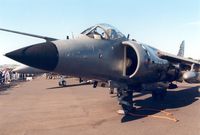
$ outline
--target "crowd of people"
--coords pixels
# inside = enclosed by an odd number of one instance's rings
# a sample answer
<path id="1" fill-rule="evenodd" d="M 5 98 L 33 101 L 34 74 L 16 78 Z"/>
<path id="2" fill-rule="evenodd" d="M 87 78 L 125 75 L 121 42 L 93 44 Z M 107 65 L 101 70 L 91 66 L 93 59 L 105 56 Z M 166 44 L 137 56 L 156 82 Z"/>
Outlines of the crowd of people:
<path id="1" fill-rule="evenodd" d="M 21 74 L 13 72 L 12 71 L 12 70 L 8 68 L 4 68 L 6 69 L 0 70 L 0 85 L 8 84 L 13 81 L 20 80 L 22 80 L 26 79 L 27 74 L 26 76 L 26 74 Z"/>
<path id="2" fill-rule="evenodd" d="M 2 84 L 6 84 L 10 82 L 11 80 L 12 75 L 11 77 L 11 71 L 9 69 L 5 69 L 1 71 L 0 72 L 0 83 Z"/>

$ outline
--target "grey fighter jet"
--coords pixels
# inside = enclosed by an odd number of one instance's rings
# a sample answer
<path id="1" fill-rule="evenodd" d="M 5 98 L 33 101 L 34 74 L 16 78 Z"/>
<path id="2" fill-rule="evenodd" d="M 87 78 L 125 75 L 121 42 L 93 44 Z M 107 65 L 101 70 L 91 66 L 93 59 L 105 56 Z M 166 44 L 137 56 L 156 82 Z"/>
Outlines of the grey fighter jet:
<path id="1" fill-rule="evenodd" d="M 134 110 L 132 99 L 133 99 L 133 91 L 142 89 L 151 90 L 153 97 L 158 98 L 164 97 L 167 89 L 178 87 L 171 82 L 176 81 L 184 81 L 191 83 L 200 82 L 200 75 L 198 72 L 200 64 L 198 61 L 193 60 L 182 57 L 182 52 L 178 56 L 167 53 L 145 44 L 139 42 L 135 40 L 131 40 L 111 25 L 105 24 L 98 24 L 83 31 L 80 36 L 74 39 L 61 40 L 53 38 L 24 33 L 5 29 L 0 29 L 1 30 L 35 37 L 45 39 L 46 42 L 36 44 L 19 49 L 5 54 L 5 56 L 22 63 L 33 67 L 51 72 L 77 77 L 81 77 L 94 80 L 94 86 L 97 86 L 98 81 L 109 82 L 109 87 L 117 89 L 118 98 L 126 115 L 127 113 Z"/>

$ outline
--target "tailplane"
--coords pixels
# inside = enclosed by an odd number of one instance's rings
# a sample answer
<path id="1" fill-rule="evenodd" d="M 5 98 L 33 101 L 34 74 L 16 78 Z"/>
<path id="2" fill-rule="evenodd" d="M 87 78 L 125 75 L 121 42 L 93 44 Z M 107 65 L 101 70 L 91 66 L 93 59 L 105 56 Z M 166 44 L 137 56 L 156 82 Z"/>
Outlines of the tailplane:
<path id="1" fill-rule="evenodd" d="M 184 50 L 185 46 L 185 42 L 184 39 L 180 45 L 180 48 L 178 53 L 177 56 L 184 57 Z"/>

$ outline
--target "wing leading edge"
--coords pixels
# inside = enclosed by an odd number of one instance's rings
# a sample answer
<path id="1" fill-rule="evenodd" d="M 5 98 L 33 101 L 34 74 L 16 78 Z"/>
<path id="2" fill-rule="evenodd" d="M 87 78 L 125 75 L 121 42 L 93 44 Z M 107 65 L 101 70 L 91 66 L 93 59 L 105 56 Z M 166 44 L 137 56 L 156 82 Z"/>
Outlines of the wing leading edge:
<path id="1" fill-rule="evenodd" d="M 162 51 L 158 51 L 158 56 L 163 59 L 165 59 L 172 63 L 178 64 L 179 63 L 183 65 L 187 65 L 190 66 L 194 64 L 196 66 L 200 66 L 200 62 L 197 61 L 192 59 L 186 58 L 179 56 L 168 53 Z"/>
<path id="2" fill-rule="evenodd" d="M 57 40 L 57 39 L 49 37 L 38 35 L 26 33 L 17 31 L 11 30 L 0 28 L 0 31 L 4 31 L 8 32 L 22 35 L 29 36 L 37 38 L 39 38 L 43 39 L 47 41 L 53 41 Z"/>

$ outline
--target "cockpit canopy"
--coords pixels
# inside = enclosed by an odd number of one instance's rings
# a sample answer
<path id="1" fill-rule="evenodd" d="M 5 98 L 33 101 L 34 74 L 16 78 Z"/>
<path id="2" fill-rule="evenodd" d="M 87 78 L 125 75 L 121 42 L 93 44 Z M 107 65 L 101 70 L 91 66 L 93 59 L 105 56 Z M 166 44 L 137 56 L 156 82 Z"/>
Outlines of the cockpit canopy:
<path id="1" fill-rule="evenodd" d="M 122 38 L 126 38 L 121 32 L 114 27 L 108 24 L 98 24 L 96 25 L 91 27 L 83 31 L 81 34 L 87 35 L 88 37 L 96 39 L 114 40 L 120 39 Z"/>

